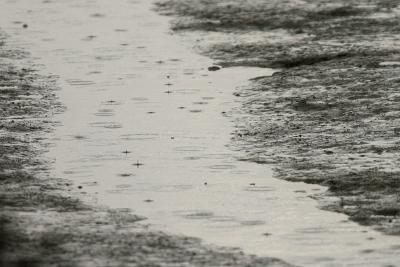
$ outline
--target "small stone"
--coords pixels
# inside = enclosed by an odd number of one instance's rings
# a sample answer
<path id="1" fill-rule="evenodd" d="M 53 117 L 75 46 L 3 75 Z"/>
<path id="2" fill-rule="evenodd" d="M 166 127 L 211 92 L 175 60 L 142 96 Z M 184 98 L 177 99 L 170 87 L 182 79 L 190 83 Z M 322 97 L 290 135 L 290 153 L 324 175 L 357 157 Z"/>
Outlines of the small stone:
<path id="1" fill-rule="evenodd" d="M 209 68 L 208 66 L 208 71 L 217 71 L 221 69 L 219 66 L 210 66 Z"/>

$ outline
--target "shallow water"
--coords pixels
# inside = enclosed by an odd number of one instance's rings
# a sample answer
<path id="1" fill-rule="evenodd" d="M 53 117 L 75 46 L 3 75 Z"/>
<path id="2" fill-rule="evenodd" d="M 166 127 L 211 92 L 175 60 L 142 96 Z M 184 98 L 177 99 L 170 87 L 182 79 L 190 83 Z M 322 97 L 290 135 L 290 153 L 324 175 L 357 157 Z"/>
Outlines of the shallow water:
<path id="1" fill-rule="evenodd" d="M 232 95 L 236 87 L 247 84 L 250 78 L 271 74 L 273 70 L 254 68 L 231 68 L 213 72 L 206 70 L 213 62 L 196 54 L 190 49 L 192 37 L 173 36 L 169 31 L 168 18 L 159 16 L 151 10 L 151 3 L 145 0 L 123 1 L 91 0 L 52 1 L 18 0 L 11 1 L 1 0 L 0 21 L 3 28 L 12 35 L 9 43 L 32 52 L 33 61 L 42 72 L 58 75 L 61 90 L 57 93 L 67 109 L 64 113 L 55 115 L 60 124 L 50 136 L 52 145 L 47 157 L 54 160 L 52 174 L 61 178 L 71 179 L 76 187 L 82 186 L 82 195 L 92 197 L 100 204 L 116 208 L 129 208 L 135 213 L 149 218 L 142 223 L 149 223 L 153 228 L 172 233 L 200 237 L 210 244 L 239 247 L 247 252 L 259 255 L 274 256 L 295 264 L 305 266 L 395 266 L 400 260 L 399 250 L 400 238 L 386 236 L 348 221 L 346 216 L 318 209 L 316 201 L 308 196 L 325 191 L 322 187 L 300 183 L 290 183 L 272 178 L 272 171 L 268 166 L 235 160 L 241 154 L 227 148 L 234 125 L 230 111 L 240 106 L 240 99 Z M 28 23 L 29 27 L 25 30 L 18 21 Z"/>

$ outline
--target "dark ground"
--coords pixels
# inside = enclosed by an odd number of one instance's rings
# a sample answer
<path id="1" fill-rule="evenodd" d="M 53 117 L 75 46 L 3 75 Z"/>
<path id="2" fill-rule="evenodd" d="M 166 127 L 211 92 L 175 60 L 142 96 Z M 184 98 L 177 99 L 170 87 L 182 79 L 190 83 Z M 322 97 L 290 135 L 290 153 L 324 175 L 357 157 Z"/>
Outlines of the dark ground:
<path id="1" fill-rule="evenodd" d="M 128 210 L 112 210 L 101 207 L 96 207 L 83 203 L 80 199 L 79 189 L 68 181 L 47 176 L 48 163 L 39 160 L 48 145 L 43 137 L 47 131 L 51 131 L 55 124 L 50 117 L 55 112 L 62 112 L 62 107 L 55 97 L 56 77 L 44 77 L 39 75 L 32 65 L 28 63 L 29 54 L 9 48 L 5 43 L 6 37 L 0 34 L 0 266 L 140 266 L 290 266 L 280 260 L 271 258 L 260 258 L 242 253 L 240 250 L 205 246 L 198 239 L 186 237 L 169 235 L 149 229 L 143 224 L 138 224 L 143 218 L 133 214 Z"/>
<path id="2" fill-rule="evenodd" d="M 370 225 L 388 234 L 400 234 L 400 79 L 400 2 L 393 0 L 234 0 L 170 0 L 158 2 L 158 12 L 176 17 L 172 28 L 176 31 L 195 32 L 199 37 L 196 47 L 201 53 L 211 56 L 223 66 L 253 66 L 279 68 L 272 77 L 259 77 L 253 80 L 250 86 L 235 93 L 243 102 L 243 109 L 238 113 L 237 130 L 233 141 L 248 155 L 242 159 L 274 165 L 277 177 L 291 181 L 299 181 L 329 186 L 328 196 L 337 196 L 339 200 L 323 207 L 330 210 L 345 213 L 353 220 L 365 225 Z M 266 33 L 270 36 L 262 40 L 258 37 Z M 229 36 L 231 41 L 224 41 L 224 36 Z"/>

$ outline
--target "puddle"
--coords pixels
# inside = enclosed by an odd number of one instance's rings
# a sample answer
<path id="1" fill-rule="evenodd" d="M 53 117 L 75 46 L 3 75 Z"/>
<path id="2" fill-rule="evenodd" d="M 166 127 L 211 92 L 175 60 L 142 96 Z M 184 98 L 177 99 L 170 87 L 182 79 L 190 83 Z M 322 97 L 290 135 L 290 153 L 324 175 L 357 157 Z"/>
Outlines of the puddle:
<path id="1" fill-rule="evenodd" d="M 81 191 L 96 197 L 98 202 L 114 208 L 129 208 L 139 215 L 149 217 L 144 223 L 150 223 L 153 228 L 172 233 L 199 237 L 212 244 L 239 247 L 249 253 L 277 257 L 300 266 L 395 266 L 400 260 L 399 252 L 400 238 L 386 236 L 348 221 L 346 216 L 318 209 L 316 201 L 307 196 L 326 190 L 320 186 L 290 183 L 272 178 L 272 172 L 268 166 L 235 160 L 241 151 L 232 152 L 227 148 L 234 125 L 228 111 L 240 107 L 240 98 L 233 95 L 236 86 L 247 85 L 249 79 L 273 74 L 269 69 L 235 67 L 211 72 L 206 69 L 214 64 L 209 59 L 195 54 L 183 40 L 169 31 L 168 18 L 159 16 L 151 11 L 151 1 L 141 0 L 130 1 L 80 0 L 43 2 L 38 0 L 1 0 L 0 18 L 1 25 L 12 37 L 9 42 L 30 51 L 36 63 L 45 66 L 44 74 L 57 74 L 62 91 L 57 92 L 67 111 L 55 117 L 62 123 L 49 137 L 54 143 L 46 157 L 55 160 L 52 175 L 72 180 L 76 186 L 82 186 Z M 30 24 L 26 30 L 14 20 Z"/>

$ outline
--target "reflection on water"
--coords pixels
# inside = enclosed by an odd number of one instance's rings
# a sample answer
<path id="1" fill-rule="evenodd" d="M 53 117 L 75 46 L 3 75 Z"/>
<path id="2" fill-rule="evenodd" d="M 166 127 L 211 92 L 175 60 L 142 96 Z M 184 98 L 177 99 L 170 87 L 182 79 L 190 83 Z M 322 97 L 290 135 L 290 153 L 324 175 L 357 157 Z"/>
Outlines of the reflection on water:
<path id="1" fill-rule="evenodd" d="M 146 0 L 123 0 L 119 1 L 97 0 L 57 0 L 44 2 L 40 0 L 1 0 L 0 16 L 1 25 L 12 35 L 11 43 L 29 50 L 37 63 L 45 66 L 43 72 L 59 75 L 60 98 L 67 108 L 66 113 L 55 115 L 61 124 L 50 137 L 54 144 L 47 156 L 56 159 L 52 175 L 72 180 L 76 187 L 81 186 L 82 193 L 97 197 L 97 202 L 116 208 L 130 208 L 137 214 L 147 216 L 152 227 L 169 232 L 200 237 L 209 243 L 240 247 L 250 253 L 278 257 L 295 264 L 307 266 L 383 266 L 400 262 L 398 238 L 385 236 L 346 220 L 346 216 L 319 210 L 310 195 L 324 191 L 323 187 L 273 180 L 271 170 L 266 166 L 235 160 L 240 151 L 233 152 L 228 149 L 234 119 L 229 111 L 240 106 L 240 98 L 233 95 L 235 87 L 249 83 L 248 79 L 272 74 L 272 70 L 253 68 L 233 68 L 210 72 L 206 69 L 214 63 L 194 53 L 182 44 L 182 38 L 171 34 L 168 28 L 168 18 L 161 17 L 151 11 L 151 2 Z M 29 23 L 29 29 L 23 29 L 15 20 Z M 246 36 L 250 42 L 252 34 Z"/>

